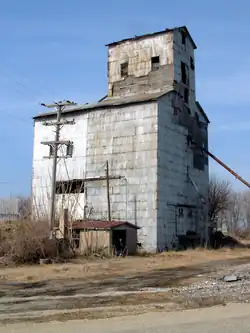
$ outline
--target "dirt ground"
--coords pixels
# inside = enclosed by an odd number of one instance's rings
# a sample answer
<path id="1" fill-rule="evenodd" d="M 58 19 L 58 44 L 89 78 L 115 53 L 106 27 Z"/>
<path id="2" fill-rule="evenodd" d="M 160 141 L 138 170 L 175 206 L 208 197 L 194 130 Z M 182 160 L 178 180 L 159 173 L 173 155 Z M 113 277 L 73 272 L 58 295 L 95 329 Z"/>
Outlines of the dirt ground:
<path id="1" fill-rule="evenodd" d="M 225 274 L 244 266 L 249 271 L 250 249 L 242 249 L 210 251 L 200 249 L 183 252 L 169 252 L 151 256 L 104 259 L 94 259 L 90 260 L 82 259 L 75 260 L 70 263 L 39 266 L 26 266 L 0 269 L 0 322 L 20 320 L 48 320 L 48 318 L 59 320 L 64 320 L 78 318 L 97 318 L 104 315 L 110 316 L 133 313 L 142 313 L 153 308 L 157 310 L 168 310 L 208 306 L 224 303 L 228 292 L 224 285 L 220 285 L 220 291 L 214 288 L 214 280 L 220 274 Z M 237 298 L 238 293 L 242 298 L 242 287 L 232 285 L 230 293 Z"/>

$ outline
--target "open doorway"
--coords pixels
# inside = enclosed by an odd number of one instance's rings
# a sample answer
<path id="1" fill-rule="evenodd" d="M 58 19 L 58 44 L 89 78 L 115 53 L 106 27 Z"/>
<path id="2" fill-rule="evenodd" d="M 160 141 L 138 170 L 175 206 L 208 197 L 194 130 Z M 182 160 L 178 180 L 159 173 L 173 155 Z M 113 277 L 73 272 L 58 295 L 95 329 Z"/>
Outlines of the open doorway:
<path id="1" fill-rule="evenodd" d="M 127 255 L 127 234 L 126 230 L 113 230 L 112 233 L 112 244 L 114 249 L 115 255 L 119 256 L 123 256 Z"/>

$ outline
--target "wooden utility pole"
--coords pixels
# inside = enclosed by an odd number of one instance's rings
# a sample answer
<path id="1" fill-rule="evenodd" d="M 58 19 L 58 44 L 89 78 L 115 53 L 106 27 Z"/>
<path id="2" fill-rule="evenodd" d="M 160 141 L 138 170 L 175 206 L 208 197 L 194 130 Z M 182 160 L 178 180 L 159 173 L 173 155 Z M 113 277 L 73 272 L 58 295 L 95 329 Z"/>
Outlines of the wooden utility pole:
<path id="1" fill-rule="evenodd" d="M 72 121 L 61 120 L 62 113 L 65 107 L 72 105 L 76 105 L 76 103 L 69 101 L 61 101 L 48 105 L 44 104 L 40 105 L 50 108 L 56 108 L 56 113 L 57 117 L 56 122 L 45 122 L 44 125 L 47 126 L 55 126 L 55 137 L 54 141 L 46 141 L 40 143 L 50 146 L 52 149 L 52 156 L 53 160 L 52 167 L 51 192 L 50 205 L 49 218 L 50 234 L 50 238 L 54 238 L 54 232 L 53 232 L 55 217 L 55 207 L 56 185 L 57 163 L 58 158 L 66 158 L 69 156 L 58 156 L 58 149 L 60 145 L 69 145 L 73 143 L 70 141 L 60 141 L 60 131 L 63 126 L 69 124 L 75 124 L 74 120 Z M 51 159 L 51 156 L 47 157 Z"/>
<path id="2" fill-rule="evenodd" d="M 108 220 L 111 221 L 111 213 L 110 200 L 110 196 L 109 181 L 109 164 L 107 160 L 106 163 L 106 182 L 107 192 L 107 196 L 108 212 Z"/>

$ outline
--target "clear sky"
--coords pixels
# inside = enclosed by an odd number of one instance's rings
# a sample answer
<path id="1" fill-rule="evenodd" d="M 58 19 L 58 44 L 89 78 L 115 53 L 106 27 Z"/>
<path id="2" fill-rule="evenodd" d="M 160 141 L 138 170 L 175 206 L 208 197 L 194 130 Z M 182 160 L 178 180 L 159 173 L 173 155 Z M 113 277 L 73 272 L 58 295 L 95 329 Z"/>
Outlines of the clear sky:
<path id="1" fill-rule="evenodd" d="M 250 125 L 250 45 L 249 41 L 250 23 L 249 17 L 250 9 L 250 2 L 246 0 L 213 0 L 207 1 L 189 0 L 169 1 L 163 0 L 153 1 L 145 0 L 109 1 L 95 0 L 91 1 L 77 0 L 0 0 L 0 38 L 1 42 L 0 65 L 0 110 L 1 114 L 0 135 L 2 144 L 0 170 L 0 196 L 12 194 L 29 194 L 31 186 L 31 175 L 33 136 L 33 125 L 32 116 L 40 112 L 39 102 L 49 102 L 60 99 L 70 99 L 80 103 L 93 102 L 107 93 L 107 50 L 104 45 L 110 42 L 137 35 L 186 24 L 198 47 L 196 57 L 197 98 L 207 113 L 211 121 L 209 142 L 211 151 L 250 181 L 250 157 L 249 153 Z M 226 179 L 230 179 L 236 187 L 242 187 L 218 165 L 210 163 L 211 172 Z"/>

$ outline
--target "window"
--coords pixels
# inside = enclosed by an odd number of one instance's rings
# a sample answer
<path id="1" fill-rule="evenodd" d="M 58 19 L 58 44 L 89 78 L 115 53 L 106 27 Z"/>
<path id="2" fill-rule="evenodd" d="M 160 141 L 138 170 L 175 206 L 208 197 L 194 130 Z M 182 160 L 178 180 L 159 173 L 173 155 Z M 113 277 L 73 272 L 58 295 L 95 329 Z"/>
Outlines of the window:
<path id="1" fill-rule="evenodd" d="M 181 79 L 184 84 L 187 84 L 187 77 L 186 68 L 186 64 L 183 62 L 181 62 Z"/>
<path id="2" fill-rule="evenodd" d="M 158 56 L 154 56 L 156 57 L 152 57 L 151 60 L 151 67 L 152 71 L 157 70 L 159 69 L 160 65 L 160 57 Z"/>
<path id="3" fill-rule="evenodd" d="M 186 43 L 186 33 L 183 31 L 181 31 L 182 40 L 182 44 L 185 45 Z"/>
<path id="4" fill-rule="evenodd" d="M 66 156 L 68 157 L 72 157 L 73 155 L 73 153 L 74 147 L 72 142 L 66 146 Z"/>
<path id="5" fill-rule="evenodd" d="M 187 103 L 188 105 L 189 101 L 189 90 L 190 89 L 186 88 L 184 90 L 184 99 L 185 103 Z"/>
<path id="6" fill-rule="evenodd" d="M 122 78 L 124 78 L 128 76 L 128 62 L 124 63 L 122 63 L 120 67 L 121 75 Z"/>
<path id="7" fill-rule="evenodd" d="M 194 62 L 193 58 L 190 56 L 190 67 L 193 71 L 195 69 Z"/>
<path id="8" fill-rule="evenodd" d="M 81 179 L 73 179 L 75 180 L 64 181 L 60 181 L 56 182 L 56 194 L 61 194 L 80 193 L 84 193 L 84 181 Z"/>

